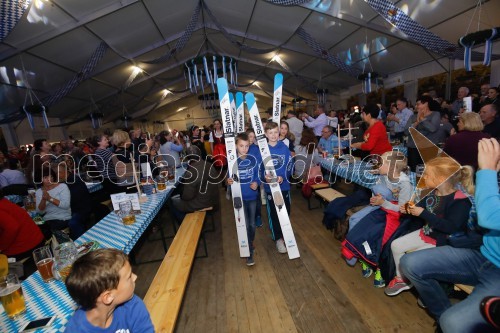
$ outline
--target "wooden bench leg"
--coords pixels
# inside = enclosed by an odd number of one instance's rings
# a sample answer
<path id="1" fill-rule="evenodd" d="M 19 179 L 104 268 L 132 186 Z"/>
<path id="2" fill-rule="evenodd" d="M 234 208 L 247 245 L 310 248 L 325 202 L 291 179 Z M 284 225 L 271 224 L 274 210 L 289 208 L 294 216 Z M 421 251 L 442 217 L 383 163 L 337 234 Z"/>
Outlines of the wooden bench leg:
<path id="1" fill-rule="evenodd" d="M 208 256 L 208 252 L 206 240 L 205 236 L 205 232 L 203 230 L 201 234 L 201 239 L 203 243 L 204 253 L 204 255 L 199 256 L 195 256 L 195 258 L 207 258 Z M 198 244 L 199 246 L 199 241 Z"/>
<path id="2" fill-rule="evenodd" d="M 213 211 L 209 213 L 207 213 L 207 217 L 210 217 L 211 221 L 211 227 L 204 230 L 204 232 L 214 232 L 215 230 L 215 224 L 214 213 Z"/>

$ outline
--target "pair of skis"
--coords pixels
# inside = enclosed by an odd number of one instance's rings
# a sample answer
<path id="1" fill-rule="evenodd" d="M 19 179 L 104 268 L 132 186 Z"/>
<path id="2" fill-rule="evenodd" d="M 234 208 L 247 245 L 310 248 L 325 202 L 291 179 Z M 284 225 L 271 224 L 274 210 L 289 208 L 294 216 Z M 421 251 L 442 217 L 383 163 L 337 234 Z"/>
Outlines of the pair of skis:
<path id="1" fill-rule="evenodd" d="M 243 210 L 243 204 L 237 164 L 237 155 L 235 141 L 235 137 L 232 117 L 234 108 L 231 108 L 231 100 L 227 82 L 224 78 L 218 78 L 217 83 L 223 123 L 228 163 L 228 169 L 231 173 L 231 177 L 234 181 L 231 187 L 236 224 L 240 253 L 241 257 L 249 257 L 248 239 L 246 232 L 246 223 Z M 246 93 L 245 99 L 255 133 L 266 174 L 271 176 L 273 180 L 270 185 L 271 191 L 282 231 L 289 258 L 294 259 L 300 257 L 298 248 L 279 184 L 278 184 L 273 162 L 265 135 L 264 127 L 263 127 L 253 93 Z M 277 74 L 275 78 L 275 95 L 279 101 L 273 103 L 277 110 L 273 110 L 273 120 L 277 117 L 279 123 L 281 104 L 281 90 L 283 79 L 282 74 Z M 239 91 L 236 95 L 237 113 L 237 118 L 241 115 L 244 119 L 242 94 Z M 238 119 L 238 130 L 242 129 L 240 128 Z M 243 120 L 241 123 L 244 126 Z"/>

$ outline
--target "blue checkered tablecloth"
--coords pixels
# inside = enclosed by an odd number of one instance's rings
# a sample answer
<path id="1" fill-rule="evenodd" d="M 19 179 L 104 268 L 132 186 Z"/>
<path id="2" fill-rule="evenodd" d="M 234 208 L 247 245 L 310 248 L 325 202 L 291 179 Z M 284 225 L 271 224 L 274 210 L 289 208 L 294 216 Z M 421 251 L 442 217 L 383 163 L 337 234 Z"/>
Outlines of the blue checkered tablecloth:
<path id="1" fill-rule="evenodd" d="M 89 193 L 93 193 L 98 191 L 102 189 L 103 187 L 104 186 L 100 183 L 85 183 L 89 191 Z"/>
<path id="2" fill-rule="evenodd" d="M 64 332 L 67 323 L 77 306 L 69 295 L 63 282 L 59 281 L 44 283 L 39 273 L 36 272 L 22 282 L 22 287 L 27 309 L 25 314 L 15 320 L 10 320 L 5 313 L 4 309 L 0 306 L 0 332 L 18 332 L 23 324 L 31 320 L 57 315 L 56 319 L 50 328 L 37 330 L 36 332 Z M 133 248 L 140 237 L 156 216 L 172 192 L 174 186 L 170 186 L 165 191 L 147 196 L 147 201 L 141 204 L 141 214 L 136 215 L 136 222 L 131 225 L 125 226 L 113 211 L 74 242 L 77 246 L 88 241 L 97 241 L 101 248 L 117 248 L 128 254 Z M 185 169 L 179 167 L 176 171 L 176 183 L 184 173 Z"/>

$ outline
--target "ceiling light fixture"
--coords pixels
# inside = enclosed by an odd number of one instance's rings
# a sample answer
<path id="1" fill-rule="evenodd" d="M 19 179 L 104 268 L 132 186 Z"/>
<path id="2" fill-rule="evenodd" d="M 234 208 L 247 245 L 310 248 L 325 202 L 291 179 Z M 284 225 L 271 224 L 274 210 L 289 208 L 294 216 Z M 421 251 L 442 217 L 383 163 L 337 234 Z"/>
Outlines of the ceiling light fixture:
<path id="1" fill-rule="evenodd" d="M 123 87 L 123 90 L 127 89 L 139 73 L 142 73 L 143 71 L 140 67 L 134 66 L 132 66 L 132 72 L 129 77 L 125 83 Z"/>
<path id="2" fill-rule="evenodd" d="M 168 94 L 172 94 L 172 92 L 167 89 L 165 89 L 162 91 L 162 95 L 161 100 L 164 100 Z"/>

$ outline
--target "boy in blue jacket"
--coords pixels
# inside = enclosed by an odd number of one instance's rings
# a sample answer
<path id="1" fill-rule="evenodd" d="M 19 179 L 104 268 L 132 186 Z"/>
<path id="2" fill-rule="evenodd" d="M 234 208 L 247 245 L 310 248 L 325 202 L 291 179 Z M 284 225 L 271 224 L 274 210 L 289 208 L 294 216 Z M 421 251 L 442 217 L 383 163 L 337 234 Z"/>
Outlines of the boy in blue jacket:
<path id="1" fill-rule="evenodd" d="M 137 277 L 132 271 L 127 255 L 116 249 L 98 249 L 81 257 L 73 264 L 71 272 L 66 280 L 66 286 L 69 294 L 80 307 L 69 320 L 65 332 L 71 333 L 75 332 L 82 333 L 100 332 L 107 333 L 124 332 L 151 333 L 155 331 L 149 314 L 142 300 L 134 294 L 135 284 Z"/>
<path id="2" fill-rule="evenodd" d="M 264 173 L 266 198 L 269 224 L 272 232 L 273 238 L 276 242 L 277 251 L 283 254 L 287 252 L 278 216 L 269 184 L 276 180 L 280 184 L 281 192 L 288 214 L 290 214 L 290 184 L 289 180 L 292 172 L 291 166 L 291 154 L 289 149 L 283 142 L 279 140 L 279 131 L 278 124 L 273 122 L 267 122 L 265 125 L 265 134 L 267 138 L 272 161 L 276 173 L 275 177 L 266 171 L 264 163 L 272 163 L 269 161 L 263 161 L 262 168 L 262 172 Z"/>
<path id="3" fill-rule="evenodd" d="M 256 157 L 249 153 L 249 147 L 250 145 L 247 133 L 241 133 L 237 135 L 235 142 L 238 156 L 237 162 L 239 177 L 242 195 L 243 205 L 247 230 L 247 234 L 250 251 L 250 257 L 248 257 L 246 263 L 249 267 L 255 265 L 254 258 L 254 247 L 253 243 L 255 238 L 255 231 L 256 227 L 255 222 L 255 217 L 257 206 L 257 199 L 260 194 L 258 190 L 259 189 L 260 181 L 258 174 L 259 170 L 259 161 Z M 227 179 L 227 184 L 230 185 L 234 183 L 231 173 Z"/>

